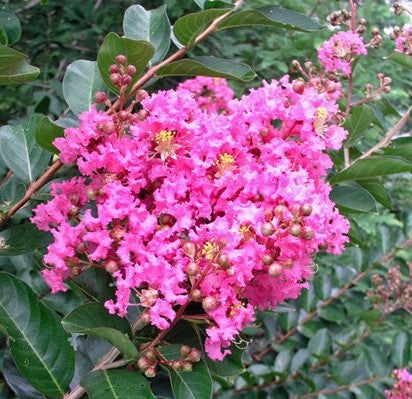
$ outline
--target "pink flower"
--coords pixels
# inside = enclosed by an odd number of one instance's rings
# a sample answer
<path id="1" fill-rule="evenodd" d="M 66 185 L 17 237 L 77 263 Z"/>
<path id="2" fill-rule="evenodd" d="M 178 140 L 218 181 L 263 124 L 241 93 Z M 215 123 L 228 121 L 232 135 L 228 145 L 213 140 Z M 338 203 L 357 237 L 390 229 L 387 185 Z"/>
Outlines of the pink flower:
<path id="1" fill-rule="evenodd" d="M 412 396 L 412 376 L 407 369 L 401 369 L 393 371 L 393 377 L 396 381 L 396 382 L 392 389 L 385 391 L 386 399 L 410 399 Z"/>
<path id="2" fill-rule="evenodd" d="M 396 39 L 396 51 L 404 54 L 412 56 L 412 25 L 405 25 L 402 30 L 401 32 Z"/>

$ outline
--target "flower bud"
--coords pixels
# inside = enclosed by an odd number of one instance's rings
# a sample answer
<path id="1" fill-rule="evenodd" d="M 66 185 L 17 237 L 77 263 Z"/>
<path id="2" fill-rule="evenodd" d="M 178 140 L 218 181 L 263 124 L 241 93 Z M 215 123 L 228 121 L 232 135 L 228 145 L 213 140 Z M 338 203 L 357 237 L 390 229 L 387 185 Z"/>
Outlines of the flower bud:
<path id="1" fill-rule="evenodd" d="M 302 233 L 302 227 L 298 224 L 294 224 L 290 227 L 290 231 L 289 229 L 290 234 L 294 236 L 295 237 L 299 237 Z"/>
<path id="2" fill-rule="evenodd" d="M 156 354 L 155 350 L 151 349 L 150 349 L 148 350 L 147 350 L 145 354 L 148 359 L 152 362 L 156 360 Z"/>
<path id="3" fill-rule="evenodd" d="M 270 276 L 275 278 L 280 276 L 283 272 L 283 270 L 282 266 L 278 263 L 273 263 L 269 266 L 268 271 L 268 272 Z"/>
<path id="4" fill-rule="evenodd" d="M 201 291 L 198 289 L 194 289 L 196 290 L 193 290 L 191 297 L 192 300 L 196 301 L 200 301 L 202 297 Z"/>
<path id="5" fill-rule="evenodd" d="M 182 246 L 182 249 L 185 254 L 186 255 L 191 258 L 194 259 L 196 255 L 197 249 L 197 247 L 195 243 L 189 241 L 185 241 Z"/>
<path id="6" fill-rule="evenodd" d="M 137 363 L 138 368 L 143 371 L 147 370 L 150 366 L 151 368 L 151 363 L 148 358 L 144 356 L 139 359 Z"/>
<path id="7" fill-rule="evenodd" d="M 90 188 L 88 188 L 86 192 L 86 195 L 88 199 L 93 200 L 96 198 L 96 191 L 94 189 Z"/>
<path id="8" fill-rule="evenodd" d="M 77 253 L 82 254 L 86 253 L 87 249 L 87 247 L 85 243 L 84 242 L 80 242 L 79 245 L 78 243 L 75 249 Z"/>
<path id="9" fill-rule="evenodd" d="M 191 349 L 190 347 L 186 345 L 182 345 L 180 349 L 180 352 L 182 356 L 186 356 L 190 353 Z"/>
<path id="10" fill-rule="evenodd" d="M 294 264 L 293 260 L 289 258 L 289 259 L 284 260 L 282 263 L 283 267 L 287 269 L 292 269 L 294 265 Z"/>
<path id="11" fill-rule="evenodd" d="M 109 67 L 109 70 L 110 74 L 114 74 L 119 72 L 119 69 L 117 65 L 113 64 Z"/>
<path id="12" fill-rule="evenodd" d="M 263 264 L 266 265 L 270 265 L 273 261 L 273 257 L 269 254 L 265 254 L 262 259 Z"/>
<path id="13" fill-rule="evenodd" d="M 141 89 L 137 91 L 136 95 L 136 99 L 139 103 L 140 102 L 146 99 L 149 95 L 147 91 L 142 89 Z"/>
<path id="14" fill-rule="evenodd" d="M 145 376 L 148 378 L 154 378 L 156 375 L 157 374 L 155 368 L 153 367 L 149 367 L 145 372 Z"/>
<path id="15" fill-rule="evenodd" d="M 177 360 L 175 360 L 171 362 L 170 365 L 175 371 L 179 371 L 181 370 L 183 365 L 181 361 Z"/>
<path id="16" fill-rule="evenodd" d="M 120 64 L 125 64 L 127 61 L 127 59 L 125 55 L 120 55 L 116 56 L 116 62 Z"/>
<path id="17" fill-rule="evenodd" d="M 382 90 L 383 90 L 384 94 L 385 92 L 386 94 L 391 92 L 391 87 L 389 86 L 384 86 Z"/>
<path id="18" fill-rule="evenodd" d="M 105 261 L 104 266 L 105 270 L 110 273 L 114 273 L 114 272 L 118 271 L 119 267 L 119 266 L 118 262 L 112 259 L 109 259 Z"/>
<path id="19" fill-rule="evenodd" d="M 193 262 L 190 262 L 186 267 L 186 272 L 188 276 L 195 276 L 197 275 L 199 271 L 199 267 L 197 263 Z"/>
<path id="20" fill-rule="evenodd" d="M 70 216 L 74 216 L 74 217 L 78 215 L 80 210 L 80 208 L 74 205 L 70 207 L 69 214 Z"/>
<path id="21" fill-rule="evenodd" d="M 365 87 L 365 91 L 367 92 L 371 92 L 373 90 L 373 86 L 370 84 L 366 84 Z"/>
<path id="22" fill-rule="evenodd" d="M 297 204 L 294 204 L 291 208 L 291 214 L 294 216 L 299 216 L 300 214 L 300 210 L 301 206 Z"/>
<path id="23" fill-rule="evenodd" d="M 95 94 L 95 101 L 100 104 L 105 104 L 108 98 L 107 97 L 106 93 L 100 91 Z"/>
<path id="24" fill-rule="evenodd" d="M 273 235 L 275 231 L 275 228 L 272 223 L 268 222 L 264 222 L 261 228 L 261 232 L 263 236 L 267 237 Z"/>
<path id="25" fill-rule="evenodd" d="M 204 309 L 206 312 L 214 310 L 217 306 L 218 304 L 217 300 L 213 297 L 212 296 L 208 296 L 204 298 L 203 297 L 202 305 Z"/>
<path id="26" fill-rule="evenodd" d="M 107 121 L 103 123 L 102 127 L 102 131 L 106 133 L 111 133 L 115 131 L 116 129 L 116 128 L 115 124 L 111 121 Z"/>
<path id="27" fill-rule="evenodd" d="M 366 19 L 365 18 L 361 18 L 359 21 L 359 24 L 364 25 L 368 24 L 367 23 Z"/>
<path id="28" fill-rule="evenodd" d="M 380 32 L 379 28 L 375 27 L 374 27 L 371 32 L 372 35 L 375 36 L 376 36 L 380 34 Z"/>
<path id="29" fill-rule="evenodd" d="M 126 73 L 130 76 L 133 76 L 136 72 L 136 67 L 133 65 L 128 65 L 126 69 Z"/>
<path id="30" fill-rule="evenodd" d="M 390 77 L 386 76 L 387 77 L 384 77 L 383 81 L 383 85 L 390 85 L 392 83 L 392 79 Z"/>
<path id="31" fill-rule="evenodd" d="M 279 219 L 283 219 L 286 208 L 286 207 L 282 205 L 279 205 L 274 208 L 274 213 L 275 217 Z"/>
<path id="32" fill-rule="evenodd" d="M 264 218 L 266 222 L 271 222 L 273 218 L 273 208 L 269 207 L 268 207 L 264 209 Z"/>
<path id="33" fill-rule="evenodd" d="M 121 78 L 120 74 L 116 73 L 114 73 L 110 75 L 110 79 L 113 84 L 117 85 L 121 82 Z"/>
<path id="34" fill-rule="evenodd" d="M 149 324 L 151 320 L 150 321 L 150 317 L 149 313 L 146 312 L 141 315 L 140 319 L 142 323 L 147 325 L 148 324 Z"/>
<path id="35" fill-rule="evenodd" d="M 138 111 L 138 117 L 140 121 L 144 121 L 145 120 L 149 113 L 147 110 L 143 109 L 142 109 Z"/>
<path id="36" fill-rule="evenodd" d="M 82 269 L 80 266 L 75 266 L 71 268 L 71 273 L 73 277 L 77 276 L 81 273 Z"/>
<path id="37" fill-rule="evenodd" d="M 311 227 L 307 226 L 305 226 L 303 230 L 302 238 L 306 240 L 310 240 L 314 237 L 314 233 Z"/>
<path id="38" fill-rule="evenodd" d="M 224 270 L 228 269 L 231 265 L 230 260 L 228 255 L 224 253 L 220 253 L 217 258 L 217 262 L 220 267 Z"/>
<path id="39" fill-rule="evenodd" d="M 193 368 L 193 367 L 192 363 L 185 361 L 186 362 L 182 362 L 182 371 L 189 372 L 191 372 Z"/>
<path id="40" fill-rule="evenodd" d="M 306 217 L 311 215 L 313 210 L 313 208 L 311 204 L 305 203 L 305 204 L 301 206 L 301 212 L 302 216 L 306 216 Z"/>
<path id="41" fill-rule="evenodd" d="M 198 349 L 194 348 L 193 347 L 188 355 L 188 360 L 193 363 L 198 362 L 201 360 L 201 353 Z"/>
<path id="42" fill-rule="evenodd" d="M 132 76 L 126 75 L 122 77 L 122 83 L 123 85 L 127 85 L 130 84 L 131 80 L 132 80 L 131 77 Z"/>
<path id="43" fill-rule="evenodd" d="M 305 89 L 305 84 L 303 81 L 299 80 L 294 80 L 292 84 L 292 88 L 295 93 L 299 94 L 303 94 Z"/>

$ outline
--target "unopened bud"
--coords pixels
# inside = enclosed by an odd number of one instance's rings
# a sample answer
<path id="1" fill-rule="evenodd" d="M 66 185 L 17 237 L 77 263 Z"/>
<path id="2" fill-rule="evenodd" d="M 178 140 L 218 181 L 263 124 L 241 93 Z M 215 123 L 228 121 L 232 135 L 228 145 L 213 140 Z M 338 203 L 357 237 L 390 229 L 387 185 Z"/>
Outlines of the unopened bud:
<path id="1" fill-rule="evenodd" d="M 389 77 L 384 77 L 383 81 L 383 85 L 390 85 L 392 83 L 392 79 Z"/>
<path id="2" fill-rule="evenodd" d="M 289 258 L 289 259 L 284 260 L 282 263 L 283 267 L 287 269 L 292 269 L 294 265 L 294 264 L 293 260 Z"/>
<path id="3" fill-rule="evenodd" d="M 144 371 L 151 367 L 151 363 L 147 357 L 142 357 L 138 360 L 137 365 L 140 370 Z"/>
<path id="4" fill-rule="evenodd" d="M 201 353 L 198 349 L 194 348 L 193 347 L 188 355 L 188 360 L 193 363 L 198 362 L 201 360 Z"/>
<path id="5" fill-rule="evenodd" d="M 156 360 L 156 354 L 155 350 L 151 349 L 147 350 L 145 354 L 148 359 L 153 362 L 154 361 Z"/>
<path id="6" fill-rule="evenodd" d="M 169 214 L 162 214 L 159 219 L 161 225 L 166 225 L 172 227 L 176 222 L 176 218 L 173 216 Z"/>
<path id="7" fill-rule="evenodd" d="M 193 262 L 190 262 L 186 267 L 186 272 L 188 276 L 195 276 L 197 275 L 199 271 L 199 267 L 197 263 Z"/>
<path id="8" fill-rule="evenodd" d="M 138 111 L 138 118 L 140 121 L 144 121 L 147 117 L 149 113 L 147 110 L 143 109 L 142 109 Z"/>
<path id="9" fill-rule="evenodd" d="M 294 204 L 291 208 L 290 210 L 292 215 L 295 216 L 299 216 L 300 214 L 301 206 L 297 204 Z"/>
<path id="10" fill-rule="evenodd" d="M 198 289 L 194 289 L 196 290 L 193 290 L 191 297 L 192 300 L 196 301 L 200 301 L 202 299 L 202 295 L 200 290 Z"/>
<path id="11" fill-rule="evenodd" d="M 217 300 L 214 297 L 208 296 L 204 298 L 202 302 L 202 305 L 205 311 L 210 311 L 214 310 L 217 306 L 218 304 Z"/>
<path id="12" fill-rule="evenodd" d="M 273 208 L 269 207 L 264 209 L 264 218 L 266 222 L 271 222 L 273 218 Z"/>
<path id="13" fill-rule="evenodd" d="M 273 261 L 273 257 L 269 254 L 265 254 L 262 259 L 263 264 L 266 265 L 270 265 Z"/>
<path id="14" fill-rule="evenodd" d="M 378 80 L 383 80 L 384 76 L 384 74 L 382 73 L 378 73 L 376 76 Z"/>
<path id="15" fill-rule="evenodd" d="M 266 138 L 270 133 L 269 129 L 265 128 L 263 128 L 260 130 L 260 134 L 262 138 Z"/>
<path id="16" fill-rule="evenodd" d="M 186 345 L 182 345 L 180 349 L 180 352 L 182 356 L 186 356 L 190 353 L 191 349 L 190 347 Z"/>
<path id="17" fill-rule="evenodd" d="M 150 317 L 149 313 L 146 312 L 141 315 L 140 319 L 143 324 L 149 324 L 151 320 L 150 321 Z"/>
<path id="18" fill-rule="evenodd" d="M 375 36 L 376 36 L 380 34 L 380 32 L 379 28 L 375 27 L 374 27 L 371 32 L 372 35 Z"/>
<path id="19" fill-rule="evenodd" d="M 279 219 L 283 219 L 285 210 L 286 210 L 285 206 L 281 205 L 279 205 L 275 207 L 274 211 L 274 215 Z"/>
<path id="20" fill-rule="evenodd" d="M 71 268 L 71 273 L 73 277 L 77 276 L 81 273 L 82 269 L 80 266 L 76 266 Z"/>
<path id="21" fill-rule="evenodd" d="M 118 262 L 112 259 L 109 259 L 104 263 L 104 267 L 106 271 L 110 273 L 114 273 L 114 272 L 118 271 L 119 267 Z"/>
<path id="22" fill-rule="evenodd" d="M 386 94 L 391 92 L 391 87 L 389 86 L 384 86 L 382 90 L 383 90 L 384 94 L 385 92 Z"/>
<path id="23" fill-rule="evenodd" d="M 302 233 L 302 227 L 298 224 L 293 224 L 290 228 L 289 233 L 290 231 L 290 234 L 296 237 L 299 237 Z"/>
<path id="24" fill-rule="evenodd" d="M 302 238 L 306 240 L 310 240 L 314 237 L 314 233 L 311 227 L 307 226 L 303 228 L 303 231 Z"/>
<path id="25" fill-rule="evenodd" d="M 361 18 L 359 21 L 359 24 L 364 25 L 368 24 L 367 23 L 366 19 L 365 18 Z"/>
<path id="26" fill-rule="evenodd" d="M 182 366 L 182 362 L 178 360 L 175 360 L 171 362 L 170 365 L 175 371 L 179 371 L 181 370 L 183 365 Z"/>
<path id="27" fill-rule="evenodd" d="M 121 82 L 121 78 L 120 74 L 116 73 L 114 73 L 110 75 L 110 79 L 113 84 L 117 85 Z"/>
<path id="28" fill-rule="evenodd" d="M 80 242 L 76 247 L 75 249 L 77 253 L 82 254 L 86 253 L 87 249 L 87 247 L 85 243 L 84 242 Z"/>
<path id="29" fill-rule="evenodd" d="M 80 210 L 77 206 L 74 205 L 70 207 L 69 214 L 71 216 L 76 216 L 78 215 Z"/>
<path id="30" fill-rule="evenodd" d="M 191 258 L 195 258 L 197 250 L 197 246 L 193 242 L 187 241 L 185 241 L 182 246 L 182 249 L 185 254 L 186 255 Z"/>
<path id="31" fill-rule="evenodd" d="M 117 65 L 113 64 L 112 64 L 109 69 L 110 73 L 113 74 L 118 73 L 119 71 L 119 69 Z"/>
<path id="32" fill-rule="evenodd" d="M 145 376 L 148 378 L 154 378 L 156 375 L 156 371 L 154 367 L 149 367 L 145 372 Z"/>
<path id="33" fill-rule="evenodd" d="M 367 92 L 371 92 L 373 90 L 373 86 L 370 84 L 366 84 L 365 87 L 365 91 Z"/>
<path id="34" fill-rule="evenodd" d="M 107 100 L 107 96 L 105 92 L 100 91 L 95 94 L 95 101 L 100 104 L 105 104 Z"/>
<path id="35" fill-rule="evenodd" d="M 146 90 L 140 89 L 142 90 L 138 90 L 138 92 L 136 94 L 136 100 L 139 102 L 143 101 L 145 99 L 149 96 L 148 92 Z"/>
<path id="36" fill-rule="evenodd" d="M 305 83 L 303 81 L 299 80 L 294 80 L 292 84 L 292 90 L 298 94 L 303 94 L 305 89 Z"/>
<path id="37" fill-rule="evenodd" d="M 301 215 L 306 217 L 311 215 L 313 210 L 313 208 L 311 204 L 305 204 L 301 206 Z"/>
<path id="38" fill-rule="evenodd" d="M 261 232 L 263 236 L 267 237 L 273 235 L 275 231 L 275 228 L 272 223 L 268 222 L 264 222 L 261 228 Z"/>
<path id="39" fill-rule="evenodd" d="M 225 270 L 229 268 L 230 268 L 231 265 L 230 260 L 228 255 L 224 253 L 220 253 L 217 258 L 217 262 L 220 267 Z"/>
<path id="40" fill-rule="evenodd" d="M 133 76 L 136 72 L 136 67 L 133 65 L 128 65 L 126 69 L 126 73 L 130 76 Z"/>
<path id="41" fill-rule="evenodd" d="M 131 76 L 127 75 L 126 75 L 122 77 L 122 83 L 123 85 L 127 85 L 130 84 L 132 79 Z"/>
<path id="42" fill-rule="evenodd" d="M 86 192 L 87 199 L 88 197 L 90 200 L 94 200 L 96 197 L 96 191 L 94 189 L 90 188 L 88 188 Z"/>
<path id="43" fill-rule="evenodd" d="M 125 64 L 127 61 L 127 59 L 125 55 L 119 55 L 115 57 L 117 58 L 116 59 L 117 63 L 121 64 Z"/>
<path id="44" fill-rule="evenodd" d="M 280 276 L 283 272 L 283 270 L 282 266 L 278 263 L 272 263 L 269 267 L 268 272 L 270 276 L 275 278 Z"/>
<path id="45" fill-rule="evenodd" d="M 187 372 L 191 372 L 193 368 L 193 367 L 192 363 L 185 361 L 186 362 L 182 362 L 182 371 Z"/>

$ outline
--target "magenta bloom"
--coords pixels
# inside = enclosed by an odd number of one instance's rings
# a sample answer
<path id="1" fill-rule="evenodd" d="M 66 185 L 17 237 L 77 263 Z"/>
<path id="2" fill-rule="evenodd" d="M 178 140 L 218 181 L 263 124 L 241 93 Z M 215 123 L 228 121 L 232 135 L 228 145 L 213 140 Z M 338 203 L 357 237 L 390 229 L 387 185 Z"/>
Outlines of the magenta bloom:
<path id="1" fill-rule="evenodd" d="M 396 42 L 396 51 L 412 56 L 412 25 L 405 25 L 402 30 L 401 34 L 397 37 Z"/>
<path id="2" fill-rule="evenodd" d="M 412 398 L 412 376 L 407 369 L 400 369 L 393 372 L 393 377 L 396 381 L 396 382 L 392 389 L 385 392 L 386 399 L 408 399 Z"/>

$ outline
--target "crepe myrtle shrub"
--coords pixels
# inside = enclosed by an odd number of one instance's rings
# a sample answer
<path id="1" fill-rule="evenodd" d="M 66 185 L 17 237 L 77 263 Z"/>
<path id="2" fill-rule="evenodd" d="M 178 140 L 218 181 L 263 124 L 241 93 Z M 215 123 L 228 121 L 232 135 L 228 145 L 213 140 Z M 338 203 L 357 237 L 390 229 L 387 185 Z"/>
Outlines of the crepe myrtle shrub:
<path id="1" fill-rule="evenodd" d="M 214 395 L 240 395 L 301 377 L 300 372 L 273 375 L 264 382 L 250 380 L 245 386 L 233 385 L 243 371 L 242 354 L 250 342 L 243 332 L 260 325 L 261 314 L 291 303 L 310 288 L 315 254 L 321 252 L 336 256 L 360 241 L 355 212 L 377 211 L 377 203 L 388 207 L 388 194 L 377 177 L 412 170 L 411 140 L 397 137 L 409 120 L 410 109 L 401 116 L 383 96 L 391 91 L 392 78 L 381 73 L 359 94 L 354 89 L 355 65 L 381 47 L 384 37 L 380 30 L 358 15 L 360 4 L 354 0 L 330 15 L 328 21 L 319 21 L 273 4 L 254 8 L 252 1 L 196 1 L 200 9 L 175 21 L 172 29 L 164 6 L 151 10 L 137 4 L 125 10 L 123 36 L 110 32 L 103 41 L 96 61 L 77 60 L 67 67 L 62 89 L 71 115 L 53 122 L 44 115 L 34 114 L 21 124 L 1 127 L 0 152 L 7 169 L 1 185 L 6 189 L 16 178 L 25 183 L 23 192 L 6 193 L 1 215 L 0 252 L 4 256 L 32 254 L 42 266 L 41 274 L 51 293 L 42 284 L 41 293 L 11 273 L 0 273 L 0 323 L 8 338 L 9 360 L 31 397 L 94 398 L 210 398 Z M 257 79 L 250 66 L 211 56 L 195 56 L 196 46 L 216 31 L 255 25 L 300 31 L 315 38 L 323 24 L 331 29 L 329 38 L 318 48 L 317 59 L 292 61 L 290 74 L 264 81 L 237 98 L 229 82 Z M 28 63 L 27 57 L 11 48 L 20 24 L 13 12 L 3 9 L 9 18 L 2 28 L 0 84 L 19 84 L 36 78 L 39 70 Z M 402 287 L 402 306 L 393 305 L 382 277 L 374 276 L 376 288 L 365 295 L 388 306 L 374 306 L 382 321 L 394 313 L 410 310 L 409 288 L 400 266 L 389 273 L 392 289 Z M 411 28 L 407 26 L 393 29 L 390 35 L 396 42 L 389 60 L 411 69 Z M 389 398 L 402 398 L 411 383 L 406 364 L 398 361 L 394 366 L 395 387 L 381 386 Z M 386 130 L 375 109 L 397 116 L 397 120 L 367 149 L 361 139 L 371 124 Z M 351 386 L 336 380 L 333 387 L 303 389 L 301 398 L 350 390 Z M 243 360 L 262 364 L 275 348 L 268 342 L 253 353 L 252 343 Z M 151 90 L 152 81 L 171 76 L 186 77 L 169 90 Z M 283 334 L 282 342 L 301 332 L 300 328 L 319 314 L 319 307 Z M 330 304 L 373 269 L 365 269 L 323 303 Z M 325 338 L 321 329 L 314 336 L 323 339 L 308 346 L 325 362 L 318 352 Z M 361 386 L 390 376 L 390 369 L 386 375 L 372 375 L 353 386 Z M 76 304 L 69 308 L 56 306 L 56 297 L 67 303 L 71 297 Z M 396 256 L 398 243 L 380 261 L 385 263 Z M 395 5 L 395 14 L 410 13 L 406 6 Z M 5 382 L 20 394 L 8 371 Z M 405 250 L 412 240 L 407 239 L 398 247 Z M 89 365 L 82 364 L 86 347 Z"/>

